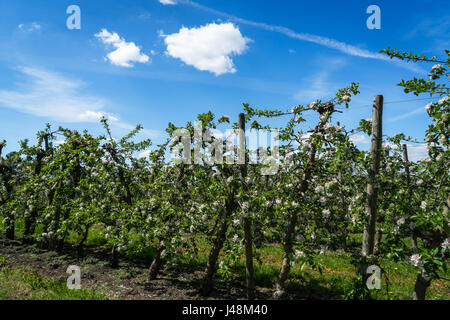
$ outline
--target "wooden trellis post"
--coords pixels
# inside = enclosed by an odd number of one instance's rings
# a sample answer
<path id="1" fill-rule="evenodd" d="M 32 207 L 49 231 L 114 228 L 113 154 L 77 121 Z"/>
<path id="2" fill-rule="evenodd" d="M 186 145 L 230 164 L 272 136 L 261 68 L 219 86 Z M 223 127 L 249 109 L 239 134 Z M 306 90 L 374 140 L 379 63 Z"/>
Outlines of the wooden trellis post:
<path id="1" fill-rule="evenodd" d="M 372 119 L 371 157 L 372 161 L 369 173 L 369 182 L 367 188 L 367 205 L 366 218 L 364 226 L 363 244 L 362 249 L 362 254 L 366 256 L 370 255 L 374 253 L 375 231 L 376 224 L 377 202 L 377 197 L 378 187 L 376 179 L 377 179 L 379 173 L 380 155 L 382 140 L 382 122 L 383 100 L 383 95 L 376 95 L 374 99 Z"/>
<path id="2" fill-rule="evenodd" d="M 247 295 L 247 299 L 254 299 L 255 295 L 254 271 L 253 264 L 253 248 L 252 225 L 251 218 L 247 215 L 244 219 L 245 245 L 246 259 L 246 275 Z M 239 158 L 241 165 L 241 175 L 245 186 L 245 180 L 247 176 L 246 146 L 245 125 L 245 116 L 242 112 L 239 115 Z"/>
<path id="3" fill-rule="evenodd" d="M 408 157 L 407 146 L 408 145 L 404 144 L 402 146 L 403 155 L 403 159 L 405 164 L 405 170 L 407 185 L 408 189 L 410 187 L 411 181 L 409 167 L 409 162 Z M 412 230 L 412 240 L 413 244 L 412 251 L 415 252 L 417 251 L 417 232 L 414 230 Z"/>

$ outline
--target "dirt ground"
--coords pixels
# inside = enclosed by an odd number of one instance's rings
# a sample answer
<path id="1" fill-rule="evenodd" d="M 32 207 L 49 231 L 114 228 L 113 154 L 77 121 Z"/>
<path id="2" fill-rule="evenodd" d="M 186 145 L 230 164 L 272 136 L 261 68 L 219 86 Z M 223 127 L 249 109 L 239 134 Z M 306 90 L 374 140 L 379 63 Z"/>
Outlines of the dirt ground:
<path id="1" fill-rule="evenodd" d="M 56 279 L 65 283 L 69 276 L 66 272 L 69 265 L 78 265 L 81 270 L 81 286 L 98 290 L 109 299 L 134 300 L 157 300 L 161 299 L 182 300 L 206 299 L 199 294 L 199 290 L 204 270 L 200 267 L 180 265 L 175 268 L 167 268 L 163 270 L 157 279 L 150 282 L 147 278 L 149 266 L 148 262 L 121 260 L 118 268 L 111 268 L 109 252 L 104 248 L 86 248 L 84 258 L 78 260 L 72 247 L 65 248 L 62 254 L 41 249 L 34 245 L 23 246 L 20 242 L 0 239 L 0 256 L 6 257 L 6 264 L 12 267 L 26 267 L 37 272 L 47 279 Z M 230 300 L 245 299 L 245 292 L 244 279 L 233 278 L 226 281 L 217 277 L 214 290 L 208 298 L 213 299 L 225 299 Z M 257 287 L 257 299 L 271 299 L 272 288 Z M 318 297 L 311 296 L 305 297 L 299 297 L 291 296 L 295 299 L 321 299 Z"/>

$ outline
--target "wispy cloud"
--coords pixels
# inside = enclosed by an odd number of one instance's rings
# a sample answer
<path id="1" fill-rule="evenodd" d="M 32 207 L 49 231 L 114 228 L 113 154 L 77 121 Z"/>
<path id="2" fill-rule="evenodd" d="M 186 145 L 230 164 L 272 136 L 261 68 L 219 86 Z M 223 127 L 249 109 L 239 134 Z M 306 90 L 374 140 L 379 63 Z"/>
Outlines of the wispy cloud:
<path id="1" fill-rule="evenodd" d="M 38 23 L 34 22 L 30 23 L 24 24 L 19 24 L 18 27 L 21 31 L 31 32 L 36 31 L 40 31 L 42 27 Z"/>
<path id="2" fill-rule="evenodd" d="M 83 122 L 98 122 L 102 116 L 108 118 L 111 124 L 119 128 L 130 129 L 135 128 L 131 125 L 121 121 L 118 115 L 110 113 L 104 110 L 108 102 L 105 99 L 85 94 L 81 91 L 86 84 L 79 80 L 63 76 L 60 74 L 39 68 L 25 67 L 19 67 L 18 70 L 23 76 L 23 80 L 17 84 L 17 90 L 0 90 L 0 106 L 10 108 L 24 113 L 57 121 L 70 123 Z M 153 137 L 159 136 L 158 131 L 146 130 L 144 134 Z"/>
<path id="3" fill-rule="evenodd" d="M 248 25 L 265 30 L 279 33 L 289 37 L 295 39 L 317 44 L 326 47 L 337 50 L 346 54 L 363 58 L 367 58 L 385 61 L 392 63 L 404 68 L 420 73 L 426 73 L 426 71 L 419 67 L 413 64 L 395 60 L 392 60 L 385 55 L 380 53 L 371 51 L 330 38 L 313 34 L 297 32 L 291 29 L 281 26 L 272 25 L 264 23 L 252 21 L 237 17 L 202 5 L 193 1 L 187 0 L 177 0 L 177 3 L 187 5 L 228 19 L 239 23 Z"/>
<path id="4" fill-rule="evenodd" d="M 424 113 L 425 113 L 425 109 L 424 107 L 420 107 L 418 108 L 413 110 L 409 112 L 402 114 L 401 115 L 390 118 L 386 121 L 391 122 L 392 122 L 405 119 L 417 114 Z"/>
<path id="5" fill-rule="evenodd" d="M 158 0 L 159 2 L 160 3 L 166 6 L 167 5 L 172 5 L 177 4 L 176 0 Z"/>
<path id="6" fill-rule="evenodd" d="M 315 100 L 320 99 L 327 99 L 334 94 L 336 89 L 337 89 L 336 85 L 329 81 L 329 78 L 333 72 L 339 70 L 347 64 L 347 59 L 340 57 L 329 57 L 325 58 L 320 58 L 316 61 L 318 65 L 326 65 L 326 68 L 323 68 L 319 71 L 314 74 L 307 77 L 305 82 L 309 85 L 305 85 L 301 88 L 305 87 L 299 91 L 294 95 L 294 99 L 302 103 L 309 103 Z M 322 63 L 326 60 L 327 63 Z"/>
<path id="7" fill-rule="evenodd" d="M 161 4 L 166 5 L 174 5 L 178 2 L 175 0 L 158 0 Z"/>
<path id="8" fill-rule="evenodd" d="M 416 36 L 425 36 L 429 38 L 431 37 L 446 38 L 448 39 L 450 34 L 450 15 L 447 15 L 440 18 L 434 19 L 425 19 L 418 23 L 416 27 L 411 30 L 410 32 L 405 35 L 405 39 L 410 39 Z"/>
<path id="9" fill-rule="evenodd" d="M 310 83 L 309 87 L 305 89 L 300 90 L 294 97 L 297 101 L 301 102 L 306 103 L 312 102 L 314 100 L 327 98 L 332 92 L 327 81 L 329 73 L 325 71 L 321 71 L 310 77 L 308 82 Z"/>

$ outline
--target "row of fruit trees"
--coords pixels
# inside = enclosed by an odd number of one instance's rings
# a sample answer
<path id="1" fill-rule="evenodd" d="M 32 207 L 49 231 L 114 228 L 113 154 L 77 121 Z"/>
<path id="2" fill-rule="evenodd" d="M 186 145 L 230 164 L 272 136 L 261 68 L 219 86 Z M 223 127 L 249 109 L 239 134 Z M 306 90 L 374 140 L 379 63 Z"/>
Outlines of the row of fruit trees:
<path id="1" fill-rule="evenodd" d="M 429 80 L 415 78 L 400 83 L 406 93 L 427 94 L 437 99 L 425 107 L 431 122 L 425 136 L 429 158 L 416 162 L 408 161 L 403 142 L 413 140 L 400 133 L 392 137 L 383 136 L 384 143 L 377 152 L 378 164 L 374 173 L 374 153 L 358 149 L 352 141 L 352 135 L 362 133 L 374 136 L 373 131 L 381 128 L 381 121 L 361 120 L 359 127 L 351 130 L 332 122 L 335 113 L 349 107 L 353 96 L 359 93 L 357 83 L 339 90 L 334 98 L 326 102 L 318 100 L 304 106 L 300 105 L 288 110 L 263 110 L 244 104 L 244 111 L 234 129 L 272 129 L 260 124 L 275 119 L 284 123 L 279 129 L 280 168 L 274 175 L 261 175 L 265 163 L 249 163 L 250 153 L 247 149 L 245 164 L 214 163 L 209 161 L 180 162 L 175 164 L 167 159 L 167 152 L 177 150 L 174 138 L 154 147 L 147 157 L 138 159 L 135 155 L 151 147 L 151 140 L 135 142 L 140 126 L 120 140 L 113 138 L 107 120 L 102 119 L 105 135 L 96 137 L 88 133 L 61 128 L 54 130 L 49 126 L 37 134 L 37 143 L 32 145 L 23 140 L 19 151 L 1 155 L 6 142 L 0 143 L 0 215 L 5 236 L 14 240 L 17 226 L 23 226 L 23 243 L 35 242 L 50 250 L 61 251 L 68 236 L 74 232 L 77 236 L 76 250 L 81 257 L 90 228 L 101 226 L 104 230 L 113 265 L 117 267 L 119 256 L 130 248 L 131 234 L 139 234 L 139 240 L 132 247 L 154 248 L 155 254 L 149 269 L 149 280 L 155 279 L 165 264 L 176 264 L 182 254 L 197 255 L 195 239 L 202 238 L 209 242 L 210 251 L 201 289 L 203 295 L 208 295 L 213 288 L 216 272 L 226 273 L 230 266 L 245 252 L 247 297 L 254 298 L 255 288 L 253 265 L 255 249 L 267 243 L 278 243 L 283 249 L 284 255 L 274 291 L 274 299 L 285 296 L 285 284 L 292 266 L 296 263 L 317 267 L 315 258 L 324 244 L 333 249 L 345 247 L 350 234 L 365 232 L 366 247 L 354 254 L 354 263 L 362 270 L 355 277 L 354 290 L 348 294 L 354 298 L 367 297 L 365 266 L 380 263 L 382 259 L 409 260 L 417 269 L 417 280 L 413 295 L 415 299 L 424 299 L 427 287 L 446 270 L 449 256 L 449 209 L 450 203 L 449 158 L 450 99 L 448 86 L 450 57 L 445 61 L 388 49 L 383 51 L 392 58 L 421 63 L 433 62 Z M 182 128 L 169 124 L 167 131 L 170 135 L 181 128 L 189 133 L 189 150 L 193 155 L 195 148 L 210 150 L 226 144 L 222 139 L 212 136 L 200 141 L 200 146 L 195 145 L 198 132 L 191 122 Z M 202 135 L 230 121 L 226 115 L 216 120 L 212 112 L 198 115 Z M 318 113 L 317 124 L 306 123 L 305 113 Z M 412 249 L 404 242 L 405 238 L 411 239 Z M 269 147 L 264 152 L 269 155 L 275 150 Z M 371 208 L 371 201 L 375 196 L 376 204 Z"/>

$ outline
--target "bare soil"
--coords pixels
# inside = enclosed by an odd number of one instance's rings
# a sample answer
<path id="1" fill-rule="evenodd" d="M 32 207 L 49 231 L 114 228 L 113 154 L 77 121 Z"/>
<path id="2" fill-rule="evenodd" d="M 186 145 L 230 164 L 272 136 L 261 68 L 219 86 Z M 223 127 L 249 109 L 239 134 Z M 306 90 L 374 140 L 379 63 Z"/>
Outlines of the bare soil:
<path id="1" fill-rule="evenodd" d="M 56 279 L 65 283 L 69 276 L 66 272 L 69 265 L 78 265 L 81 270 L 81 287 L 97 290 L 109 299 L 134 300 L 158 300 L 162 299 L 179 300 L 190 300 L 205 299 L 199 292 L 201 281 L 204 271 L 202 266 L 179 265 L 175 268 L 169 268 L 163 269 L 157 280 L 149 281 L 147 277 L 150 263 L 141 261 L 133 261 L 122 259 L 116 269 L 111 266 L 109 252 L 103 247 L 86 248 L 84 258 L 78 259 L 75 252 L 70 245 L 61 253 L 40 249 L 37 245 L 24 245 L 18 241 L 11 241 L 0 237 L 0 256 L 5 256 L 7 265 L 13 267 L 26 267 L 38 273 L 48 279 Z M 237 277 L 225 281 L 217 277 L 215 281 L 215 288 L 208 298 L 232 300 L 245 299 L 244 279 Z M 272 288 L 257 287 L 257 299 L 271 299 Z M 320 297 L 313 294 L 306 296 L 289 295 L 291 299 L 329 299 L 333 297 Z"/>

